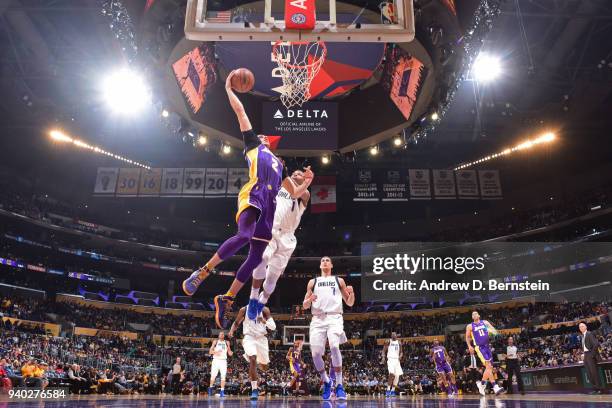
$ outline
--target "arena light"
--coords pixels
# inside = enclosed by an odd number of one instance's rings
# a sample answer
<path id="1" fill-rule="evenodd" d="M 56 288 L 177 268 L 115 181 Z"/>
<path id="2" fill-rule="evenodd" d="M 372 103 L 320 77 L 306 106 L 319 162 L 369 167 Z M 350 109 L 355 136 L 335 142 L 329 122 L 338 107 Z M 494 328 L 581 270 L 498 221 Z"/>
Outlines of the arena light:
<path id="1" fill-rule="evenodd" d="M 197 141 L 198 145 L 203 146 L 207 144 L 207 137 L 202 135 L 198 137 Z"/>
<path id="2" fill-rule="evenodd" d="M 141 110 L 150 103 L 151 97 L 151 92 L 144 79 L 141 75 L 128 69 L 122 69 L 112 73 L 104 79 L 103 86 L 103 94 L 107 104 L 113 111 L 119 114 L 132 114 Z"/>
<path id="3" fill-rule="evenodd" d="M 437 112 L 433 112 L 435 113 L 432 113 L 430 117 L 432 121 L 437 121 L 439 118 L 439 116 Z"/>
<path id="4" fill-rule="evenodd" d="M 62 143 L 69 143 L 77 147 L 91 151 L 95 153 L 107 156 L 126 163 L 130 164 L 150 170 L 150 167 L 130 159 L 105 150 L 97 146 L 90 145 L 90 144 L 81 140 L 72 137 L 59 130 L 51 130 L 49 133 L 49 137 L 54 141 Z"/>
<path id="5" fill-rule="evenodd" d="M 374 156 L 378 155 L 379 151 L 378 152 L 378 147 L 376 146 L 372 146 L 369 151 L 372 156 Z"/>
<path id="6" fill-rule="evenodd" d="M 231 146 L 226 144 L 227 145 L 223 145 L 222 150 L 223 154 L 227 155 L 231 153 Z"/>
<path id="7" fill-rule="evenodd" d="M 403 141 L 402 142 L 402 138 L 398 136 L 399 137 L 394 138 L 393 144 L 395 145 L 393 146 L 399 147 L 401 146 Z"/>
<path id="8" fill-rule="evenodd" d="M 169 111 L 165 109 L 163 109 L 161 113 L 161 116 L 165 118 L 169 117 Z"/>
<path id="9" fill-rule="evenodd" d="M 481 53 L 476 59 L 472 67 L 472 75 L 475 80 L 479 82 L 489 82 L 497 78 L 501 73 L 501 64 L 499 58 L 489 55 L 485 53 Z"/>
<path id="10" fill-rule="evenodd" d="M 477 160 L 459 165 L 454 168 L 454 170 L 461 170 L 488 161 L 502 157 L 510 155 L 515 152 L 530 149 L 537 145 L 551 143 L 556 140 L 556 136 L 553 132 L 548 132 L 532 140 L 530 139 L 520 143 L 515 146 L 511 148 L 507 148 L 497 153 L 491 155 L 485 156 Z"/>
<path id="11" fill-rule="evenodd" d="M 326 165 L 329 164 L 330 160 L 329 156 L 325 155 L 321 157 L 322 164 Z"/>

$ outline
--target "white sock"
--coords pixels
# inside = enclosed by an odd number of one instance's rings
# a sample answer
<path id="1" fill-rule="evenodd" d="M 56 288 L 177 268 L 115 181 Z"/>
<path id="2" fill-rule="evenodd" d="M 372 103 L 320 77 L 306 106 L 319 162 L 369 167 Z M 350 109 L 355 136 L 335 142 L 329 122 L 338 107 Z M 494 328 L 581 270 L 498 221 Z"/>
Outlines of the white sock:
<path id="1" fill-rule="evenodd" d="M 324 371 L 320 373 L 321 379 L 324 383 L 329 383 L 330 381 L 329 377 L 328 376 L 326 371 Z"/>
<path id="2" fill-rule="evenodd" d="M 339 385 L 343 385 L 343 383 L 342 372 L 336 372 L 335 374 L 336 380 L 336 384 Z"/>
<path id="3" fill-rule="evenodd" d="M 390 391 L 391 389 L 391 387 L 389 386 L 387 386 L 387 391 Z"/>
<path id="4" fill-rule="evenodd" d="M 251 290 L 250 299 L 258 299 L 259 295 L 259 292 L 260 290 L 261 289 L 252 287 Z"/>
<path id="5" fill-rule="evenodd" d="M 251 380 L 251 386 L 252 390 L 256 390 L 258 387 L 258 382 L 257 380 L 253 380 L 252 382 Z"/>
<path id="6" fill-rule="evenodd" d="M 269 298 L 264 289 L 264 291 L 261 291 L 259 295 L 259 302 L 266 305 Z"/>

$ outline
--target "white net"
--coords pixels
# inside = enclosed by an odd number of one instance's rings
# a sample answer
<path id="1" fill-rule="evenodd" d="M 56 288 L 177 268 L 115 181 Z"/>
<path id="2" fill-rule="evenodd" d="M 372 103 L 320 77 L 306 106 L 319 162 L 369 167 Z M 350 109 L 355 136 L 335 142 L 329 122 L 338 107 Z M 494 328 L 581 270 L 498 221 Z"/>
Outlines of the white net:
<path id="1" fill-rule="evenodd" d="M 285 107 L 300 106 L 305 102 L 310 99 L 310 85 L 312 81 L 318 73 L 325 59 L 327 51 L 324 42 L 276 42 L 273 48 L 273 56 L 279 67 L 283 83 L 283 88 L 281 92 L 281 100 Z"/>

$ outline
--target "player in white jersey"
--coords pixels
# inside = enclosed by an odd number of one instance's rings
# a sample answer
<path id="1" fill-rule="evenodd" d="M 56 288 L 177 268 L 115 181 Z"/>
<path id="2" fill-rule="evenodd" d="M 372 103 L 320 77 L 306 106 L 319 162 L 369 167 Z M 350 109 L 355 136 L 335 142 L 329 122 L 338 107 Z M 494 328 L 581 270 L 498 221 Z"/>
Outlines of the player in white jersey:
<path id="1" fill-rule="evenodd" d="M 277 194 L 272 233 L 272 238 L 263 254 L 262 261 L 253 273 L 251 293 L 246 315 L 249 319 L 254 320 L 264 307 L 275 288 L 277 281 L 284 271 L 297 244 L 295 233 L 299 225 L 302 216 L 307 206 L 310 196 L 308 188 L 312 182 L 314 176 L 309 166 L 304 169 L 309 173 L 308 177 L 300 170 L 293 171 L 290 180 L 296 185 L 293 196 L 286 188 L 281 188 Z M 263 291 L 259 292 L 263 283 Z"/>
<path id="2" fill-rule="evenodd" d="M 217 339 L 214 340 L 208 354 L 213 356 L 211 367 L 211 374 L 208 392 L 211 397 L 213 394 L 215 381 L 218 374 L 221 376 L 221 381 L 220 398 L 225 396 L 224 392 L 227 369 L 227 357 L 233 355 L 229 342 L 224 337 L 224 332 L 220 331 Z"/>
<path id="3" fill-rule="evenodd" d="M 245 319 L 246 311 L 247 307 L 242 307 L 239 311 L 235 320 L 232 325 L 228 335 L 231 339 L 237 330 L 241 322 L 243 323 L 243 336 L 242 344 L 245 352 L 244 357 L 249 363 L 249 375 L 252 390 L 251 399 L 255 400 L 259 397 L 257 366 L 263 371 L 267 370 L 269 362 L 269 351 L 267 333 L 268 329 L 272 331 L 276 330 L 276 325 L 269 310 L 266 306 L 255 322 L 249 319 Z"/>
<path id="4" fill-rule="evenodd" d="M 347 286 L 343 279 L 332 275 L 333 264 L 330 258 L 326 256 L 321 258 L 320 265 L 321 275 L 315 279 L 311 279 L 308 283 L 307 290 L 303 303 L 303 309 L 311 308 L 312 316 L 309 333 L 310 345 L 314 366 L 319 373 L 324 384 L 323 399 L 328 401 L 331 396 L 331 389 L 330 378 L 326 372 L 323 357 L 325 353 L 326 342 L 329 342 L 332 365 L 336 376 L 336 399 L 341 400 L 346 400 L 346 394 L 343 387 L 342 364 L 342 358 L 339 346 L 347 341 L 343 326 L 343 300 L 350 307 L 355 303 L 355 294 L 352 286 Z"/>
<path id="5" fill-rule="evenodd" d="M 399 382 L 399 379 L 403 372 L 400 361 L 403 355 L 401 343 L 397 338 L 397 334 L 392 331 L 392 338 L 385 343 L 382 354 L 383 362 L 386 354 L 387 360 L 387 365 L 389 374 L 388 383 L 386 394 L 386 397 L 395 397 L 395 390 Z"/>

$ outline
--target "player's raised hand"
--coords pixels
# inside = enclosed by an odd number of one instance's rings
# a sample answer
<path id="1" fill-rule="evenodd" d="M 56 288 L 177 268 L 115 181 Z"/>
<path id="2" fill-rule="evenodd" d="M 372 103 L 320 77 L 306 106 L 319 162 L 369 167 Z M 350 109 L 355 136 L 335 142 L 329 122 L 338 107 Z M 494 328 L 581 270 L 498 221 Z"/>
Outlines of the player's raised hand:
<path id="1" fill-rule="evenodd" d="M 226 79 L 225 87 L 226 91 L 232 91 L 233 93 L 233 89 L 231 83 L 232 78 L 234 75 L 236 71 L 237 70 L 232 70 L 228 75 Z"/>
<path id="2" fill-rule="evenodd" d="M 314 178 L 314 174 L 311 169 L 311 166 L 308 166 L 303 169 L 304 177 L 307 180 L 311 180 Z"/>
<path id="3" fill-rule="evenodd" d="M 346 287 L 346 291 L 348 296 L 354 295 L 354 291 L 353 287 L 349 285 L 349 286 Z"/>

